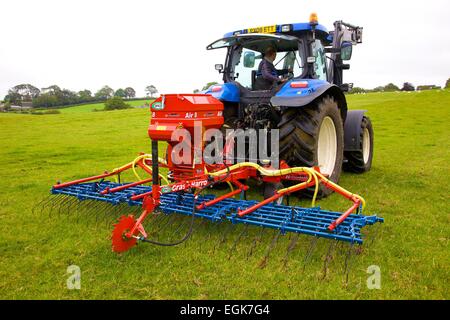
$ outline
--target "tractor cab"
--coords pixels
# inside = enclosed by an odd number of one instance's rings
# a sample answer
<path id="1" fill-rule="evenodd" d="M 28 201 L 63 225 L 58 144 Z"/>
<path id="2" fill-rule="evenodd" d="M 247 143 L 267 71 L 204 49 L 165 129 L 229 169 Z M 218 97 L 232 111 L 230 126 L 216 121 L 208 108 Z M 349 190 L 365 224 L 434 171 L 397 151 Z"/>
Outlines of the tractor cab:
<path id="1" fill-rule="evenodd" d="M 216 85 L 209 88 L 204 92 L 211 94 L 220 100 L 226 102 L 241 102 L 248 97 L 273 97 L 277 95 L 284 96 L 291 94 L 284 89 L 291 87 L 303 87 L 320 86 L 333 84 L 346 92 L 350 86 L 342 84 L 342 70 L 348 69 L 349 65 L 342 62 L 351 58 L 352 45 L 361 42 L 362 28 L 356 27 L 337 21 L 335 25 L 335 30 L 329 33 L 323 25 L 318 24 L 316 15 L 312 13 L 309 23 L 299 23 L 276 25 L 244 29 L 227 33 L 220 39 L 207 46 L 207 50 L 226 49 L 225 64 L 216 64 L 215 68 L 223 75 L 223 85 Z M 263 88 L 258 84 L 258 80 L 261 76 L 259 66 L 268 47 L 272 47 L 278 52 L 273 64 L 277 70 L 284 71 L 278 82 L 274 81 L 271 87 Z"/>
<path id="2" fill-rule="evenodd" d="M 301 40 L 295 37 L 286 35 L 252 34 L 245 34 L 221 39 L 208 46 L 208 49 L 214 49 L 227 47 L 229 52 L 228 54 L 225 69 L 219 64 L 216 69 L 224 73 L 224 83 L 237 83 L 244 88 L 251 91 L 260 90 L 269 90 L 272 88 L 258 88 L 256 80 L 262 76 L 258 72 L 258 68 L 264 57 L 265 50 L 270 47 L 277 51 L 277 57 L 273 63 L 276 68 L 282 70 L 289 70 L 285 75 L 286 78 L 302 77 L 305 69 L 305 54 Z"/>

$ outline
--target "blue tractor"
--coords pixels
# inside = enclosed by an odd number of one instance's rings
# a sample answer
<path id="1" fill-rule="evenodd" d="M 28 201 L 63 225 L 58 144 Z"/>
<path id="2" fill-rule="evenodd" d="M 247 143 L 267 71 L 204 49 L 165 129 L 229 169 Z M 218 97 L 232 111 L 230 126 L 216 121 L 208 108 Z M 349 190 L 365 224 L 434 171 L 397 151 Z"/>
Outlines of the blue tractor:
<path id="1" fill-rule="evenodd" d="M 362 173 L 370 170 L 373 156 L 373 130 L 371 122 L 363 110 L 348 110 L 344 92 L 351 90 L 353 84 L 343 83 L 343 70 L 348 70 L 350 66 L 346 61 L 350 60 L 353 46 L 362 42 L 362 28 L 340 21 L 334 22 L 334 30 L 330 32 L 318 22 L 316 14 L 311 14 L 310 22 L 267 26 L 233 31 L 207 46 L 208 50 L 226 48 L 225 64 L 218 64 L 214 67 L 223 75 L 223 84 L 213 85 L 205 91 L 224 103 L 225 128 L 242 129 L 254 128 L 279 129 L 279 157 L 290 166 L 318 166 L 333 182 L 338 182 L 342 169 L 357 173 Z M 277 69 L 285 70 L 284 75 L 269 85 L 261 82 L 261 72 L 258 68 L 266 52 L 268 47 L 276 49 L 277 55 L 273 64 Z M 268 186 L 263 190 L 266 198 L 279 186 Z M 326 197 L 330 190 L 323 187 L 318 195 Z"/>

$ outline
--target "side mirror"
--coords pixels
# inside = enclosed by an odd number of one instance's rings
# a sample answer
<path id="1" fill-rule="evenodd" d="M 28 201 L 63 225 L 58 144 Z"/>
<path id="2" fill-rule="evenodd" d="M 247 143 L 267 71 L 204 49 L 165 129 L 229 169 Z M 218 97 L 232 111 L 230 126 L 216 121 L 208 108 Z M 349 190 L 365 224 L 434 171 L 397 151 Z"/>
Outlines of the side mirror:
<path id="1" fill-rule="evenodd" d="M 221 64 L 215 64 L 215 70 L 218 70 L 216 71 L 221 72 L 223 69 L 223 65 Z"/>
<path id="2" fill-rule="evenodd" d="M 255 64 L 255 53 L 253 52 L 248 51 L 244 53 L 244 67 L 249 68 L 253 68 Z"/>
<path id="3" fill-rule="evenodd" d="M 341 46 L 340 56 L 343 61 L 348 60 L 350 60 L 352 55 L 352 43 L 350 42 L 343 42 Z"/>

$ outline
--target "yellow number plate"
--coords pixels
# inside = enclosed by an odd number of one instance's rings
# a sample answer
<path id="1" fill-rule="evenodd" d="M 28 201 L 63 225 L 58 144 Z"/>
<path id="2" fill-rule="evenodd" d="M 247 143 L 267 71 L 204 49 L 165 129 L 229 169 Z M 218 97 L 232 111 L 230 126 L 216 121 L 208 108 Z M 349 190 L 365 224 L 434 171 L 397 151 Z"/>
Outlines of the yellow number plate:
<path id="1" fill-rule="evenodd" d="M 247 32 L 250 33 L 275 33 L 276 31 L 276 25 L 273 25 L 269 26 L 264 26 L 260 27 L 252 28 L 247 29 Z"/>

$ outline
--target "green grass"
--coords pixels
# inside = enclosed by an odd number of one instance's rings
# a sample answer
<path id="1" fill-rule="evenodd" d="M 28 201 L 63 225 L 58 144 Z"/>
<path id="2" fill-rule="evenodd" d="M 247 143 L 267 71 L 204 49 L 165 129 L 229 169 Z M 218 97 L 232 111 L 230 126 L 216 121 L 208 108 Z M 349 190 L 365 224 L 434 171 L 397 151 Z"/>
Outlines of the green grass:
<path id="1" fill-rule="evenodd" d="M 86 105 L 75 106 L 64 108 L 60 108 L 61 113 L 71 113 L 90 112 L 96 110 L 103 110 L 104 108 L 104 104 L 102 101 L 101 103 L 85 104 Z M 144 105 L 147 101 L 147 103 L 153 101 L 153 99 L 142 99 L 144 100 L 140 100 L 126 101 L 129 105 L 135 107 Z"/>
<path id="2" fill-rule="evenodd" d="M 47 195 L 50 187 L 58 178 L 65 181 L 99 173 L 129 161 L 140 151 L 149 151 L 150 146 L 146 131 L 149 120 L 148 108 L 106 112 L 81 112 L 99 107 L 87 106 L 64 109 L 62 114 L 41 116 L 10 114 L 0 114 L 1 147 L 0 152 L 0 299 L 102 299 L 106 298 L 157 299 L 191 298 L 196 299 L 299 299 L 400 299 L 449 299 L 449 237 L 450 233 L 449 214 L 449 156 L 450 90 L 418 93 L 380 93 L 348 96 L 350 107 L 367 109 L 375 130 L 375 150 L 372 170 L 364 175 L 343 174 L 340 185 L 364 196 L 368 202 L 367 213 L 377 213 L 386 219 L 384 224 L 366 229 L 369 239 L 352 261 L 347 284 L 342 269 L 345 253 L 344 246 L 335 251 L 325 278 L 322 270 L 330 241 L 320 239 L 309 263 L 303 268 L 303 259 L 312 238 L 301 236 L 297 247 L 291 254 L 286 267 L 281 264 L 289 241 L 287 236 L 279 239 L 264 269 L 259 266 L 266 248 L 272 239 L 272 232 L 267 232 L 254 254 L 247 259 L 246 255 L 253 237 L 244 236 L 229 259 L 229 249 L 242 230 L 242 226 L 236 227 L 217 251 L 213 250 L 225 228 L 201 223 L 191 239 L 181 246 L 168 248 L 142 244 L 121 256 L 111 252 L 109 237 L 112 225 L 95 222 L 95 217 L 59 214 L 49 216 L 47 212 L 32 212 L 33 205 Z M 66 268 L 73 263 L 81 268 L 81 290 L 67 290 L 66 285 Z M 371 264 L 381 267 L 381 290 L 369 290 L 366 285 L 367 269 Z M 323 208 L 343 210 L 348 204 L 335 194 L 319 202 Z M 261 200 L 259 193 L 255 191 L 250 196 Z M 255 235 L 260 231 L 252 227 L 250 235 Z"/>

